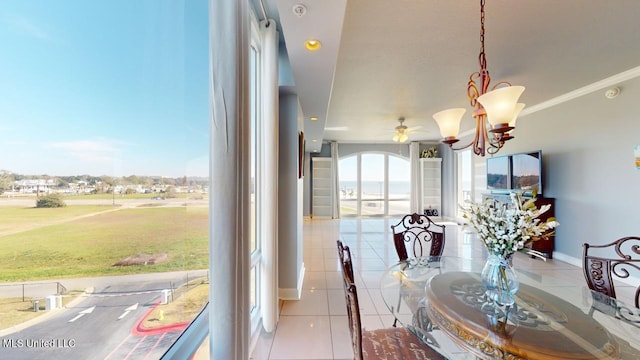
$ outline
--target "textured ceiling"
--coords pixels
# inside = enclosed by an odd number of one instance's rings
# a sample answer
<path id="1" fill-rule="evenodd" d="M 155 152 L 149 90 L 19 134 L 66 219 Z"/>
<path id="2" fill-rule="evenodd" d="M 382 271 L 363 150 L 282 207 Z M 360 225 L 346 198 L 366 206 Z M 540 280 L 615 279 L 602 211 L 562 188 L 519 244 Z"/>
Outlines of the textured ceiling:
<path id="1" fill-rule="evenodd" d="M 471 73 L 478 70 L 478 55 L 480 48 L 480 0 L 300 0 L 263 0 L 269 17 L 276 19 L 281 27 L 305 121 L 305 137 L 319 142 L 307 142 L 307 151 L 317 150 L 322 140 L 335 140 L 346 142 L 390 143 L 398 117 L 406 117 L 405 125 L 412 129 L 410 140 L 439 140 L 440 136 L 432 115 L 441 110 L 452 107 L 464 107 L 468 109 L 462 124 L 463 130 L 471 129 L 474 124 L 466 95 L 466 84 Z M 527 87 L 521 99 L 529 108 L 636 67 L 640 65 L 640 0 L 587 1 L 583 0 L 486 0 L 486 30 L 485 43 L 488 68 L 493 84 L 503 81 Z M 321 51 L 311 54 L 302 48 L 304 39 L 316 37 L 324 43 Z M 308 13 L 301 17 L 293 14 L 293 4 L 305 4 Z M 320 116 L 320 121 L 310 122 L 309 116 Z"/>

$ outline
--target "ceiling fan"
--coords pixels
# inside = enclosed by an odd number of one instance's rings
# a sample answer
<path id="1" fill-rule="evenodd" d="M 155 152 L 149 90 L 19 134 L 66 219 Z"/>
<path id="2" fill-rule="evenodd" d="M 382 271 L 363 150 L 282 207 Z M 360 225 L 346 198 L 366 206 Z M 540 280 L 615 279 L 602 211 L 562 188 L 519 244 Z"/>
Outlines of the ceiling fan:
<path id="1" fill-rule="evenodd" d="M 401 124 L 395 127 L 395 132 L 392 138 L 393 141 L 396 142 L 402 143 L 408 140 L 408 134 L 422 127 L 418 126 L 410 128 L 405 125 L 404 124 L 405 119 L 404 117 L 400 117 L 397 121 Z"/>

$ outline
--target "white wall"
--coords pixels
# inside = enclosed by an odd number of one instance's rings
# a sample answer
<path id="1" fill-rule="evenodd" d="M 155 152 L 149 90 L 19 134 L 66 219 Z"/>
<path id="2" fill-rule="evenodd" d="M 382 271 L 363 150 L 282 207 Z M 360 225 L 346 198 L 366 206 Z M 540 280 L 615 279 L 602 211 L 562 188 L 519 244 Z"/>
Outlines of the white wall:
<path id="1" fill-rule="evenodd" d="M 279 125 L 279 163 L 278 186 L 278 264 L 279 268 L 278 275 L 279 295 L 280 299 L 295 299 L 300 297 L 304 267 L 302 260 L 302 198 L 303 180 L 298 178 L 298 134 L 300 113 L 297 96 L 281 92 L 280 96 Z"/>

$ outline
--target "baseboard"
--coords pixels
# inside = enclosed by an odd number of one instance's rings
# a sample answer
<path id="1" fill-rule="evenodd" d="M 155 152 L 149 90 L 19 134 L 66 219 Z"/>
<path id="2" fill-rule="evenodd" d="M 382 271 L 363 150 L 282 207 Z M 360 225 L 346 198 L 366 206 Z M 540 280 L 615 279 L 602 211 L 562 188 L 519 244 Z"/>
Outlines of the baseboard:
<path id="1" fill-rule="evenodd" d="M 297 283 L 297 288 L 279 288 L 278 293 L 279 299 L 284 300 L 301 300 L 303 282 L 305 273 L 305 267 L 303 261 L 301 271 Z"/>
<path id="2" fill-rule="evenodd" d="M 563 253 L 558 252 L 554 251 L 553 254 L 553 259 L 568 263 L 569 264 L 573 265 L 582 269 L 582 260 L 583 259 L 570 256 Z"/>
<path id="3" fill-rule="evenodd" d="M 567 255 L 563 253 L 555 252 L 554 250 L 553 255 L 554 260 L 557 260 L 565 262 L 578 267 L 581 269 L 583 268 L 583 263 L 582 258 L 577 258 Z M 621 278 L 615 277 L 615 280 L 635 287 L 640 283 L 640 278 L 634 276 L 630 276 L 627 278 Z"/>

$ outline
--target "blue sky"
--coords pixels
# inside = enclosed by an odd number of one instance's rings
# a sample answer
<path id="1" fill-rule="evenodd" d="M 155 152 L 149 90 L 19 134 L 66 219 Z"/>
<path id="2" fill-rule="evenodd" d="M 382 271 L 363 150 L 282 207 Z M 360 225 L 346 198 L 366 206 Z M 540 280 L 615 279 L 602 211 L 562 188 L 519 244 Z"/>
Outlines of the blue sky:
<path id="1" fill-rule="evenodd" d="M 136 175 L 183 176 L 208 176 L 209 122 L 208 82 L 209 78 L 208 27 L 208 5 L 206 0 L 111 0 L 107 1 L 33 0 L 1 0 L 0 8 L 0 169 L 22 174 L 75 175 L 82 174 L 120 176 Z"/>

